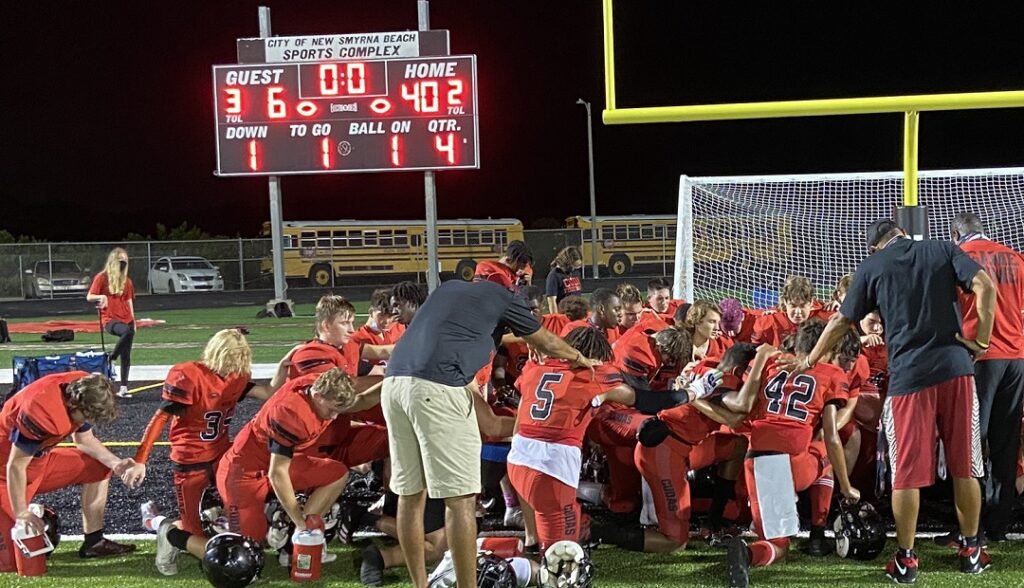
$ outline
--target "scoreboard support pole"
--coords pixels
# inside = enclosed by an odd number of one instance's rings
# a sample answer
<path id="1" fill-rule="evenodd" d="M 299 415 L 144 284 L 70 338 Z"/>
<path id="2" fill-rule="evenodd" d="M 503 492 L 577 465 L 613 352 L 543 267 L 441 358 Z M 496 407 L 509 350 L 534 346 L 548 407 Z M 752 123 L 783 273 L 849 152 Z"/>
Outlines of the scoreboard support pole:
<path id="1" fill-rule="evenodd" d="M 272 255 L 274 290 L 274 297 L 267 305 L 267 311 L 274 316 L 278 316 L 277 309 L 278 305 L 283 302 L 287 307 L 290 315 L 294 314 L 292 302 L 287 297 L 287 286 L 283 264 L 283 241 L 282 237 L 283 229 L 280 180 L 279 176 L 269 176 L 268 183 L 272 248 Z M 259 34 L 261 38 L 271 37 L 270 7 L 260 5 L 258 9 L 259 29 Z M 243 56 L 239 55 L 240 63 Z"/>
<path id="2" fill-rule="evenodd" d="M 439 286 L 439 266 L 437 232 L 437 213 L 435 175 L 434 171 L 426 171 L 424 175 L 424 180 L 426 233 L 425 237 L 427 248 L 427 260 L 426 277 L 428 292 L 433 292 Z M 429 0 L 417 0 L 418 26 L 418 31 L 425 31 L 430 30 Z"/>

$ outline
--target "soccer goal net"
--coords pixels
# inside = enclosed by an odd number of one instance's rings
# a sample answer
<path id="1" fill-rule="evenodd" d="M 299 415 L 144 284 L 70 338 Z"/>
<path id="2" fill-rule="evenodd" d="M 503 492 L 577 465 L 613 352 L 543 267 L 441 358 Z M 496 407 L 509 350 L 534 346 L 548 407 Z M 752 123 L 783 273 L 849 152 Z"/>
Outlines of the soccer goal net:
<path id="1" fill-rule="evenodd" d="M 681 176 L 674 279 L 676 297 L 692 300 L 735 297 L 757 309 L 775 305 L 781 285 L 789 274 L 810 277 L 820 298 L 827 299 L 841 275 L 853 271 L 867 253 L 863 234 L 868 223 L 883 217 L 894 218 L 896 208 L 902 204 L 903 186 L 902 172 L 814 175 L 709 177 L 697 178 Z M 930 238 L 949 239 L 949 222 L 958 212 L 974 212 L 983 219 L 989 237 L 1024 252 L 1024 167 L 920 172 L 919 177 L 919 203 L 928 207 Z"/>

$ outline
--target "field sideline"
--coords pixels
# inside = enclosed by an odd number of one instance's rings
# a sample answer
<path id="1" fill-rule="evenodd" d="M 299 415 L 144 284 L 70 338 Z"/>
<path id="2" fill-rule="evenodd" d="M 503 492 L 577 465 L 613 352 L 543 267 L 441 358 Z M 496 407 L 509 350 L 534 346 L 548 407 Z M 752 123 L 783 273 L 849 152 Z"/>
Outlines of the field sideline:
<path id="1" fill-rule="evenodd" d="M 3 578 L 3 586 L 32 586 L 62 588 L 70 584 L 78 588 L 141 587 L 152 586 L 155 581 L 185 588 L 209 586 L 194 560 L 184 555 L 179 561 L 179 575 L 171 578 L 160 577 L 153 566 L 155 544 L 151 541 L 138 541 L 138 553 L 124 558 L 100 561 L 79 559 L 74 551 L 78 547 L 72 541 L 63 542 L 52 559 L 47 576 L 39 579 Z M 605 547 L 597 549 L 593 555 L 597 570 L 596 587 L 623 588 L 641 586 L 654 588 L 703 587 L 719 588 L 726 585 L 724 577 L 724 551 L 707 547 L 698 541 L 696 547 L 681 553 L 657 555 L 631 553 Z M 765 569 L 752 569 L 751 585 L 755 587 L 817 587 L 829 585 L 877 587 L 892 586 L 882 572 L 883 558 L 868 562 L 844 560 L 835 557 L 811 558 L 795 552 L 787 562 Z M 999 588 L 1024 585 L 1024 558 L 1018 548 L 1002 545 L 991 548 L 994 561 L 993 568 L 979 576 L 967 577 L 957 571 L 955 552 L 933 546 L 925 539 L 918 545 L 923 572 L 917 585 L 928 587 L 958 587 Z M 367 543 L 361 542 L 354 548 L 332 544 L 331 550 L 339 554 L 338 561 L 325 566 L 323 580 L 309 586 L 359 587 L 358 572 L 355 566 L 359 548 Z M 285 570 L 269 558 L 262 581 L 255 586 L 292 586 Z M 388 586 L 410 586 L 406 573 L 402 570 L 387 573 Z"/>

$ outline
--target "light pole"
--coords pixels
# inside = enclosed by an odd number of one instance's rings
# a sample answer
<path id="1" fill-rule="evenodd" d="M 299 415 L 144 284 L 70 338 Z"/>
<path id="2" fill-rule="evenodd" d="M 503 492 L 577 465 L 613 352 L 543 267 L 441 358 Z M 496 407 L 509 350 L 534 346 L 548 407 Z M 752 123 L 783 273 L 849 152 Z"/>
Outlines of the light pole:
<path id="1" fill-rule="evenodd" d="M 576 103 L 585 107 L 587 119 L 587 128 L 589 167 L 590 208 L 591 224 L 591 246 L 592 250 L 593 278 L 599 277 L 599 261 L 597 243 L 597 234 L 598 228 L 596 212 L 594 165 L 592 127 L 591 104 L 581 98 Z"/>

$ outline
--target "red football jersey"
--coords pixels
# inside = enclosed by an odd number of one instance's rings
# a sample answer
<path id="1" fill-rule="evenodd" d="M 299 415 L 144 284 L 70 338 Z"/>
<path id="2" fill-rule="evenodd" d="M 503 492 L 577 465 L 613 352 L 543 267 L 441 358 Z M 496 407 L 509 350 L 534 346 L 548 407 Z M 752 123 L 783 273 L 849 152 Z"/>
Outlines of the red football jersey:
<path id="1" fill-rule="evenodd" d="M 751 342 L 754 332 L 754 328 L 757 320 L 763 315 L 763 311 L 748 309 L 743 309 L 743 318 L 740 324 L 739 330 L 735 335 L 733 340 L 740 342 Z"/>
<path id="2" fill-rule="evenodd" d="M 774 361 L 770 361 L 762 374 L 759 396 L 751 417 L 751 430 L 750 450 L 755 451 L 774 451 L 796 455 L 806 452 L 815 431 L 819 424 L 821 413 L 827 403 L 845 404 L 848 394 L 849 386 L 844 372 L 834 364 L 819 363 L 806 372 L 796 375 L 780 370 Z"/>
<path id="3" fill-rule="evenodd" d="M 870 365 L 866 356 L 861 352 L 851 369 L 846 374 L 849 385 L 848 399 L 858 398 L 861 392 L 870 392 L 874 391 L 874 386 L 869 382 L 871 374 Z"/>
<path id="4" fill-rule="evenodd" d="M 722 335 L 708 341 L 706 351 L 703 357 L 705 359 L 713 359 L 720 360 L 728 350 L 730 348 L 734 345 L 734 341 L 729 336 Z M 694 348 L 694 356 L 696 359 L 697 350 Z"/>
<path id="5" fill-rule="evenodd" d="M 348 345 L 356 345 L 361 353 L 363 346 L 368 345 L 394 345 L 405 331 L 405 326 L 396 321 L 391 323 L 388 328 L 380 332 L 375 331 L 365 324 L 358 329 L 353 334 Z M 375 365 L 380 365 L 385 362 L 382 360 L 368 360 Z"/>
<path id="6" fill-rule="evenodd" d="M 518 411 L 518 434 L 528 438 L 580 448 L 587 428 L 593 416 L 591 400 L 623 383 L 622 375 L 613 367 L 607 364 L 597 365 L 593 374 L 588 369 L 572 369 L 566 361 L 549 359 L 542 363 L 528 362 L 524 368 L 522 377 L 515 383 L 522 396 Z"/>
<path id="7" fill-rule="evenodd" d="M 722 425 L 702 413 L 689 403 L 660 411 L 657 415 L 659 419 L 666 423 L 674 435 L 692 446 L 697 445 L 713 433 L 720 430 Z M 722 382 L 715 391 L 722 393 L 738 390 L 742 387 L 743 380 L 733 374 L 724 374 Z M 702 375 L 715 368 L 718 362 L 714 360 L 700 362 L 692 371 L 697 375 Z"/>
<path id="8" fill-rule="evenodd" d="M 522 371 L 529 359 L 529 348 L 527 344 L 523 343 L 511 343 L 504 346 L 504 354 L 507 359 L 505 370 L 507 383 L 514 382 L 522 373 Z"/>
<path id="9" fill-rule="evenodd" d="M 644 378 L 650 382 L 654 381 L 663 367 L 661 355 L 657 349 L 652 336 L 670 325 L 653 317 L 639 323 L 625 332 L 613 345 L 614 358 L 613 363 L 617 368 L 626 373 Z"/>
<path id="10" fill-rule="evenodd" d="M 20 437 L 40 443 L 39 456 L 55 446 L 76 431 L 87 429 L 88 425 L 78 425 L 71 420 L 64 402 L 63 391 L 64 386 L 90 374 L 83 371 L 71 371 L 42 377 L 27 386 L 5 402 L 0 413 L 0 458 L 5 469 L 13 445 L 12 436 L 16 430 Z"/>
<path id="11" fill-rule="evenodd" d="M 358 370 L 360 347 L 351 340 L 341 349 L 317 339 L 315 339 L 302 345 L 291 357 L 291 364 L 289 368 L 288 379 L 293 379 L 301 375 L 310 374 L 320 374 L 334 367 L 339 367 L 352 377 L 356 376 Z"/>
<path id="12" fill-rule="evenodd" d="M 250 380 L 248 375 L 238 375 L 225 379 L 200 362 L 186 362 L 174 366 L 169 372 L 162 389 L 162 399 L 186 406 L 186 410 L 172 418 L 168 438 L 171 444 L 170 458 L 173 462 L 184 465 L 211 462 L 220 458 L 229 447 L 228 429 L 237 404 L 246 392 Z"/>
<path id="13" fill-rule="evenodd" d="M 239 462 L 247 471 L 265 471 L 270 465 L 270 441 L 298 452 L 311 450 L 321 435 L 334 421 L 320 419 L 315 413 L 308 391 L 319 375 L 315 373 L 301 376 L 284 384 L 260 409 L 238 434 L 224 458 L 230 462 Z"/>
<path id="14" fill-rule="evenodd" d="M 888 376 L 888 362 L 887 349 L 885 345 L 875 345 L 877 346 L 862 347 L 862 355 L 867 359 L 870 375 L 866 385 L 862 388 L 862 392 L 876 392 L 883 396 L 887 394 Z"/>
<path id="15" fill-rule="evenodd" d="M 1021 314 L 1024 307 L 1024 257 L 1013 250 L 997 242 L 979 238 L 964 243 L 960 248 L 982 267 L 996 285 L 997 297 L 994 322 L 990 342 L 990 347 L 982 359 L 1024 359 L 1024 319 Z M 964 335 L 969 340 L 976 338 L 978 318 L 973 294 L 959 291 Z"/>
<path id="16" fill-rule="evenodd" d="M 498 284 L 514 292 L 517 288 L 516 284 L 518 277 L 512 269 L 496 260 L 485 260 L 477 263 L 473 278 L 473 282 L 490 281 Z"/>
<path id="17" fill-rule="evenodd" d="M 101 310 L 101 320 L 104 325 L 112 320 L 128 324 L 134 319 L 127 303 L 133 300 L 135 296 L 133 284 L 130 278 L 126 279 L 124 290 L 121 295 L 114 295 L 110 293 L 106 272 L 104 271 L 94 277 L 89 290 L 90 294 L 107 296 L 107 306 Z"/>
<path id="18" fill-rule="evenodd" d="M 548 330 L 556 334 L 560 333 L 562 329 L 569 321 L 568 317 L 566 315 L 559 313 L 555 313 L 551 314 L 544 314 L 541 320 L 542 326 Z"/>

